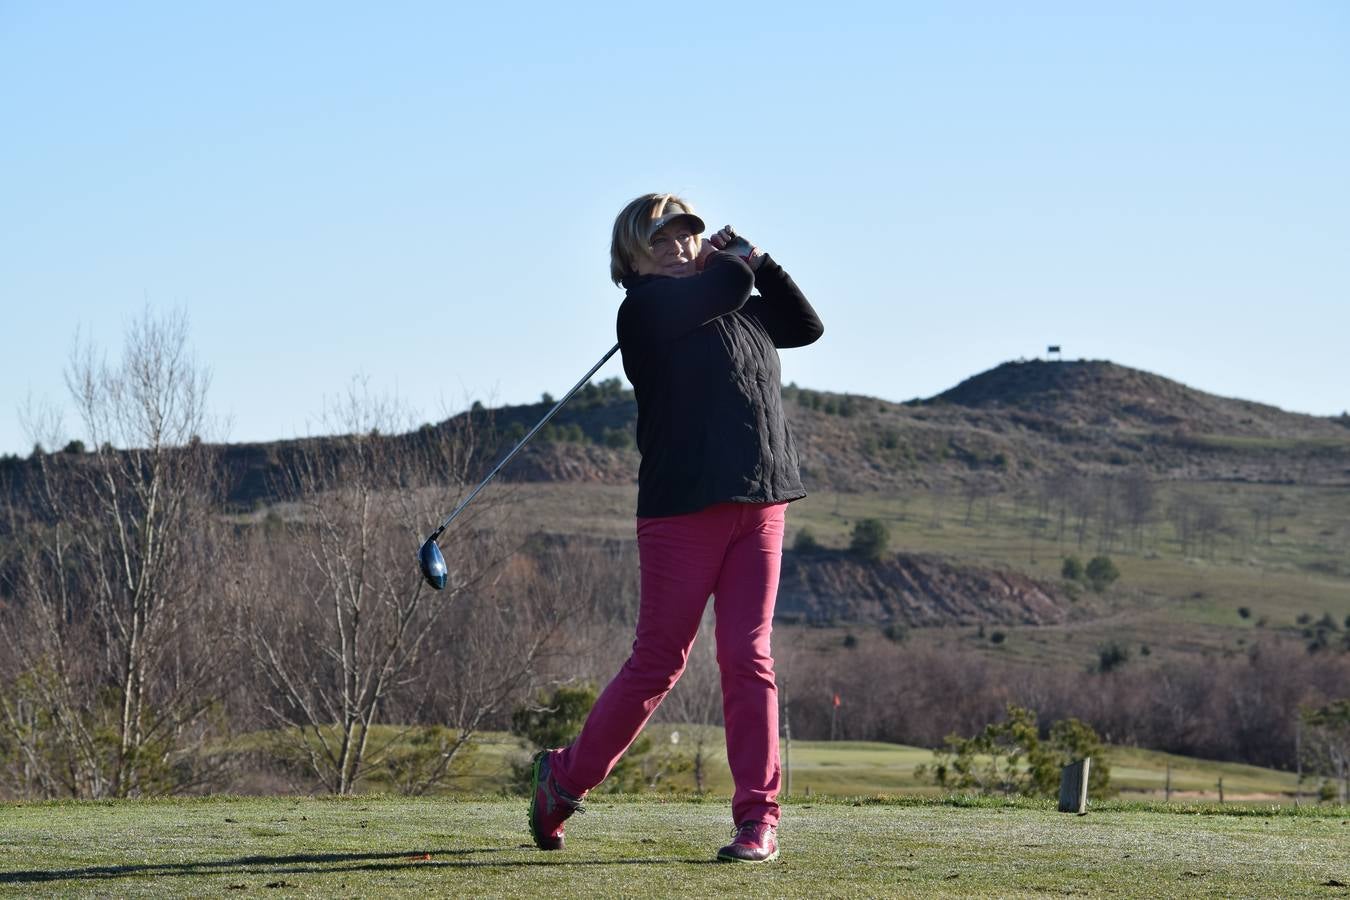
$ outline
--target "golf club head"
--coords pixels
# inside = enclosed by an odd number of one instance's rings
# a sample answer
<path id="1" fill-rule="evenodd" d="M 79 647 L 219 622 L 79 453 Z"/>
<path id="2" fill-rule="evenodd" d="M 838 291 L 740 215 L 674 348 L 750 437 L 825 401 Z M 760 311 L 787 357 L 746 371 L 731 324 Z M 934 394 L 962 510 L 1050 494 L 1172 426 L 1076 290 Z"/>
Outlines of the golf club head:
<path id="1" fill-rule="evenodd" d="M 419 562 L 422 575 L 430 586 L 436 590 L 443 590 L 446 586 L 448 574 L 448 567 L 434 537 L 427 539 L 421 547 L 419 553 Z"/>

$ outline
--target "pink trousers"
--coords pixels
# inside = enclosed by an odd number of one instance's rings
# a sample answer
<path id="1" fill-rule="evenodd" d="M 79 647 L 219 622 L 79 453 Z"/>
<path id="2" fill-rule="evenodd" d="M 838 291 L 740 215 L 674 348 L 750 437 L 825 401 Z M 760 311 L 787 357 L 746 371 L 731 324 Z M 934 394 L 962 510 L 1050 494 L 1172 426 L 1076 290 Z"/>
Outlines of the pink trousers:
<path id="1" fill-rule="evenodd" d="M 682 674 L 709 595 L 714 595 L 716 653 L 720 671 L 728 760 L 735 787 L 732 807 L 734 822 L 778 822 L 780 775 L 777 696 L 770 645 L 772 616 L 779 579 L 786 504 L 721 503 L 688 515 L 638 519 L 637 529 L 641 575 L 639 615 L 631 656 L 597 699 L 577 739 L 556 758 L 553 770 L 560 787 L 579 797 L 604 780 Z"/>

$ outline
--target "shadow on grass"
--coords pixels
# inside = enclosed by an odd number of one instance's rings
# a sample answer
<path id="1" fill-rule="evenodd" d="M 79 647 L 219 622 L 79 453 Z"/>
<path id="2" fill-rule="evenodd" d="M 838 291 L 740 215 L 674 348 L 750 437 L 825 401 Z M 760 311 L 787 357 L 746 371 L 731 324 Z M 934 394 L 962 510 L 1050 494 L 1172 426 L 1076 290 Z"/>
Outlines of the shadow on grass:
<path id="1" fill-rule="evenodd" d="M 448 861 L 439 857 L 460 857 L 509 852 L 518 848 L 477 848 L 475 849 L 381 853 L 297 854 L 282 856 L 250 856 L 224 860 L 178 863 L 95 866 L 82 868 L 0 872 L 0 885 L 110 879 L 129 877 L 204 876 L 227 874 L 277 875 L 286 874 L 319 874 L 366 871 L 394 871 L 402 869 L 459 869 L 530 866 L 577 866 L 700 864 L 717 864 L 713 859 L 652 858 L 617 860 L 571 860 L 550 854 L 534 859 Z"/>

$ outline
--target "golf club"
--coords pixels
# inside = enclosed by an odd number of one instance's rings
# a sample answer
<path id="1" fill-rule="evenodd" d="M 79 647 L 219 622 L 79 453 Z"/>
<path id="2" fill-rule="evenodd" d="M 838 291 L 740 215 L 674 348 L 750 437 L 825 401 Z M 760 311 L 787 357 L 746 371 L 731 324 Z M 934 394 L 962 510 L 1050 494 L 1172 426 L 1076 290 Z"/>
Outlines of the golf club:
<path id="1" fill-rule="evenodd" d="M 483 481 L 441 522 L 439 526 L 422 544 L 418 555 L 421 572 L 428 584 L 436 590 L 443 590 L 448 580 L 448 568 L 437 542 L 438 538 L 460 513 L 517 453 L 559 410 L 620 348 L 617 343 L 572 387 L 489 473 Z"/>

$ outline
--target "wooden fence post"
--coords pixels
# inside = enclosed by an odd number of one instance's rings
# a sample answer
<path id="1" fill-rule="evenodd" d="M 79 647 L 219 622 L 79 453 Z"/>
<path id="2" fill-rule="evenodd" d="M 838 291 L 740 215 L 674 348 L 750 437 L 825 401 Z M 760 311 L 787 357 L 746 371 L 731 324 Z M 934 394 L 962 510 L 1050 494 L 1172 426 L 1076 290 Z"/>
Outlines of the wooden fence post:
<path id="1" fill-rule="evenodd" d="M 1089 756 L 1062 768 L 1058 808 L 1060 812 L 1070 812 L 1085 816 L 1087 810 L 1088 788 L 1091 761 Z"/>

